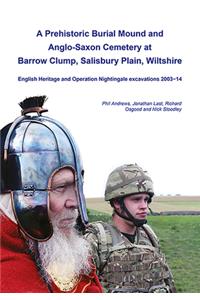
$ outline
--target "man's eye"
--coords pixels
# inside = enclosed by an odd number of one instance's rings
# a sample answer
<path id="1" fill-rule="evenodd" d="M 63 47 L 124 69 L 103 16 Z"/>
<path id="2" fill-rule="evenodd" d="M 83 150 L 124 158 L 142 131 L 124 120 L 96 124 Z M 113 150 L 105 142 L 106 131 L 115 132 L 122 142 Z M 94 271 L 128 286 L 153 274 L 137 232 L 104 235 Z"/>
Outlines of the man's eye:
<path id="1" fill-rule="evenodd" d="M 140 198 L 133 198 L 132 201 L 136 202 L 140 201 Z"/>
<path id="2" fill-rule="evenodd" d="M 64 185 L 62 185 L 52 188 L 53 191 L 58 192 L 63 192 L 66 188 L 68 186 Z"/>
<path id="3" fill-rule="evenodd" d="M 58 191 L 60 191 L 65 190 L 63 189 L 67 186 L 60 186 L 55 189 Z"/>

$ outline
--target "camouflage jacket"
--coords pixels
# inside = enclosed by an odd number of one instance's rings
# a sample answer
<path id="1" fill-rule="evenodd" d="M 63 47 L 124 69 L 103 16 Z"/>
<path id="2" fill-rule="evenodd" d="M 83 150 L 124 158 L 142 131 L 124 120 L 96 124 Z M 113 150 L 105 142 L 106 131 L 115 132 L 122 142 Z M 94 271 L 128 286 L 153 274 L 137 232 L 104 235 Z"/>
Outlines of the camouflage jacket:
<path id="1" fill-rule="evenodd" d="M 158 239 L 152 229 L 147 225 L 137 228 L 136 238 L 135 242 L 131 243 L 117 228 L 107 223 L 101 222 L 95 222 L 90 224 L 85 233 L 85 238 L 90 242 L 92 250 L 92 254 L 97 270 L 97 274 L 103 287 L 105 292 L 162 292 L 167 293 L 176 291 L 171 271 L 167 265 L 165 257 L 160 249 Z"/>

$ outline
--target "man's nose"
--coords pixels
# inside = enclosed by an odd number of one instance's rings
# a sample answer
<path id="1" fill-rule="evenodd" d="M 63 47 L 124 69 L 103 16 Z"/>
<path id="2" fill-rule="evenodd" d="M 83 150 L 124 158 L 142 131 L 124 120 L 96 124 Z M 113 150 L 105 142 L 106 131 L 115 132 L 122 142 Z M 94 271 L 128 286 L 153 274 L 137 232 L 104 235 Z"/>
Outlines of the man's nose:
<path id="1" fill-rule="evenodd" d="M 68 196 L 65 200 L 64 206 L 69 209 L 69 208 L 72 209 L 76 209 L 78 207 L 78 203 L 76 194 Z"/>
<path id="2" fill-rule="evenodd" d="M 148 204 L 146 200 L 144 199 L 142 199 L 140 203 L 140 207 L 144 209 L 147 208 Z"/>

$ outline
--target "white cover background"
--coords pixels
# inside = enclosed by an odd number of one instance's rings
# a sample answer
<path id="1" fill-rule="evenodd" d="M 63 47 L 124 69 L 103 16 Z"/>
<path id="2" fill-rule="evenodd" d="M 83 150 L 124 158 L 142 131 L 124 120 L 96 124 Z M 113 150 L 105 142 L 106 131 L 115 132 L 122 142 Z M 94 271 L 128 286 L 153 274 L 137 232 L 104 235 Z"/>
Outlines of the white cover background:
<path id="1" fill-rule="evenodd" d="M 21 113 L 18 103 L 27 97 L 35 95 L 47 95 L 49 99 L 45 105 L 49 110 L 48 115 L 62 122 L 72 133 L 80 147 L 85 170 L 85 197 L 103 196 L 105 183 L 110 170 L 124 163 L 137 163 L 147 170 L 154 180 L 156 194 L 200 195 L 199 181 L 200 159 L 199 133 L 200 123 L 199 112 L 200 108 L 199 89 L 199 11 L 197 5 L 198 1 L 153 1 L 66 1 L 62 0 L 52 1 L 30 1 L 20 0 L 4 2 L 1 6 L 1 93 L 0 127 L 14 120 Z M 59 56 L 67 57 L 68 53 L 53 52 L 48 53 L 47 48 L 50 43 L 59 44 L 70 43 L 69 39 L 59 38 L 36 38 L 37 31 L 48 29 L 53 31 L 64 30 L 114 30 L 141 31 L 145 29 L 149 31 L 157 31 L 164 30 L 164 37 L 150 40 L 146 38 L 133 40 L 133 44 L 147 44 L 151 42 L 153 46 L 153 53 L 142 53 L 148 56 L 171 56 L 183 58 L 183 65 L 148 65 L 142 67 L 137 65 L 121 65 L 116 67 L 108 65 L 80 65 L 72 67 L 65 65 L 18 65 L 17 60 L 18 56 L 29 57 L 40 57 Z M 89 82 L 81 83 L 71 82 L 67 83 L 41 82 L 22 83 L 17 80 L 18 76 L 42 76 L 46 77 L 89 76 L 163 76 L 169 74 L 183 76 L 183 82 L 149 83 L 111 83 Z M 107 108 L 102 106 L 102 101 L 140 101 L 144 100 L 148 101 L 161 100 L 183 101 L 183 108 L 181 113 L 136 112 L 138 113 L 123 112 L 123 108 Z M 112 44 L 132 43 L 130 39 L 105 38 L 105 42 Z M 89 44 L 91 39 L 86 38 L 82 39 L 73 38 L 71 42 Z M 106 56 L 105 53 L 91 52 L 87 56 Z M 114 53 L 109 56 L 127 56 L 122 53 Z M 98 39 L 92 38 L 91 43 L 98 44 Z M 85 53 L 79 54 L 74 52 L 73 56 L 77 55 L 86 56 Z M 103 43 L 104 39 L 100 37 L 99 41 Z M 130 51 L 129 56 L 135 56 Z"/>

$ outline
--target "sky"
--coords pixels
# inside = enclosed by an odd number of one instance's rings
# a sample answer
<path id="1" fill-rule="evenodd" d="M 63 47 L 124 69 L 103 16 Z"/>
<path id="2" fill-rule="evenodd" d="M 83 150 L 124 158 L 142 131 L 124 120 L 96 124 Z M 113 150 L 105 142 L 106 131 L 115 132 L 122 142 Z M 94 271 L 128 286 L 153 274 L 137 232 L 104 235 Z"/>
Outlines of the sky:
<path id="1" fill-rule="evenodd" d="M 127 163 L 136 163 L 148 171 L 154 182 L 155 194 L 160 195 L 200 195 L 199 175 L 200 165 L 199 127 L 200 123 L 199 112 L 200 107 L 198 74 L 199 66 L 198 32 L 199 24 L 197 1 L 165 1 L 161 7 L 160 1 L 101 1 L 96 4 L 92 1 L 75 1 L 71 3 L 64 1 L 35 1 L 31 2 L 20 0 L 10 6 L 10 2 L 4 2 L 1 12 L 1 19 L 3 31 L 1 35 L 1 93 L 0 128 L 20 115 L 19 102 L 30 96 L 47 95 L 48 100 L 45 104 L 49 111 L 47 115 L 62 122 L 71 132 L 79 146 L 85 171 L 85 197 L 103 197 L 107 176 L 114 168 Z M 101 50 L 67 50 L 63 52 L 56 50 L 48 50 L 51 45 L 63 45 L 68 49 L 76 44 L 99 46 Z M 147 57 L 178 59 L 181 64 L 147 64 Z M 152 102 L 151 108 L 158 107 L 158 111 L 132 111 L 136 103 Z M 112 59 L 112 64 L 82 63 L 84 59 Z M 61 37 L 59 32 L 88 32 L 89 36 Z M 103 45 L 128 47 L 135 46 L 134 50 L 104 50 Z M 47 59 L 47 64 L 29 63 L 18 63 L 27 59 Z M 125 78 L 127 81 L 100 81 L 98 77 Z M 54 63 L 56 59 L 67 59 L 72 64 L 76 59 L 77 65 Z M 134 81 L 129 78 L 159 78 L 159 81 Z M 138 37 L 127 36 L 134 32 L 145 33 Z M 145 64 L 134 64 L 130 62 L 137 58 Z M 104 36 L 95 37 L 91 34 L 95 31 Z M 118 35 L 123 29 L 126 33 L 124 37 Z M 157 36 L 149 36 L 149 32 L 157 32 Z M 171 111 L 163 111 L 163 107 L 175 109 Z M 60 78 L 56 83 L 48 78 Z M 85 78 L 97 78 L 97 81 L 85 80 Z M 28 78 L 26 83 L 22 78 Z M 179 104 L 166 104 L 166 102 Z M 41 77 L 47 79 L 41 81 Z"/>

